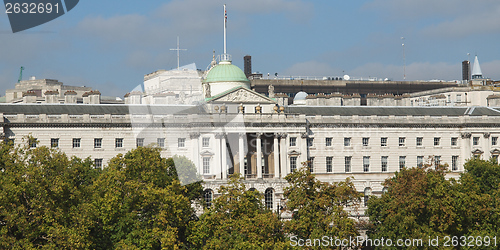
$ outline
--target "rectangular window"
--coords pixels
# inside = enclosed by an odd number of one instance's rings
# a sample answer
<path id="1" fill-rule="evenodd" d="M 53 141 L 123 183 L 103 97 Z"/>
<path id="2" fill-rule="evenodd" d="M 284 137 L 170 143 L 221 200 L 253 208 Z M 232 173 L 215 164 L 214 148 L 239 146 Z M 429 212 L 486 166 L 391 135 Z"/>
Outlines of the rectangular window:
<path id="1" fill-rule="evenodd" d="M 307 146 L 309 147 L 313 147 L 314 143 L 314 138 L 307 138 Z"/>
<path id="2" fill-rule="evenodd" d="M 210 157 L 203 157 L 203 174 L 210 174 Z"/>
<path id="3" fill-rule="evenodd" d="M 314 171 L 314 157 L 310 157 L 308 160 L 308 168 L 311 173 L 315 172 Z"/>
<path id="4" fill-rule="evenodd" d="M 442 138 L 438 137 L 434 137 L 434 146 L 440 146 L 440 139 Z"/>
<path id="5" fill-rule="evenodd" d="M 452 171 L 454 171 L 458 170 L 458 157 L 460 156 L 452 156 Z"/>
<path id="6" fill-rule="evenodd" d="M 143 147 L 144 145 L 144 138 L 136 138 L 136 147 Z"/>
<path id="7" fill-rule="evenodd" d="M 346 138 L 348 137 L 344 138 L 344 146 L 346 147 L 350 147 L 351 145 L 351 138 Z"/>
<path id="8" fill-rule="evenodd" d="M 115 148 L 122 148 L 123 146 L 123 138 L 115 138 Z"/>
<path id="9" fill-rule="evenodd" d="M 365 172 L 369 172 L 370 164 L 370 157 L 368 156 L 363 156 L 363 171 Z"/>
<path id="10" fill-rule="evenodd" d="M 102 148 L 102 138 L 94 138 L 94 148 Z"/>
<path id="11" fill-rule="evenodd" d="M 184 148 L 185 146 L 185 138 L 178 138 L 178 148 Z"/>
<path id="12" fill-rule="evenodd" d="M 462 100 L 462 95 L 461 94 L 457 94 L 456 97 L 456 102 L 461 102 Z"/>
<path id="13" fill-rule="evenodd" d="M 496 146 L 498 143 L 498 137 L 492 137 L 492 146 Z"/>
<path id="14" fill-rule="evenodd" d="M 202 142 L 202 147 L 210 147 L 210 138 L 208 137 L 203 137 Z"/>
<path id="15" fill-rule="evenodd" d="M 57 138 L 51 138 L 51 147 L 53 148 L 57 148 L 59 144 L 59 139 Z"/>
<path id="16" fill-rule="evenodd" d="M 296 146 L 296 139 L 298 138 L 294 137 L 290 137 L 290 141 L 288 142 L 290 142 L 290 146 L 292 147 Z"/>
<path id="17" fill-rule="evenodd" d="M 333 172 L 333 157 L 326 157 L 326 171 L 329 173 Z"/>
<path id="18" fill-rule="evenodd" d="M 387 145 L 388 138 L 386 137 L 382 137 L 381 140 L 381 145 L 382 147 L 386 147 Z"/>
<path id="19" fill-rule="evenodd" d="M 388 156 L 382 156 L 381 159 L 381 171 L 383 172 L 387 172 L 388 168 Z"/>
<path id="20" fill-rule="evenodd" d="M 451 140 L 451 146 L 457 146 L 458 142 L 458 138 L 456 137 L 452 137 Z"/>
<path id="21" fill-rule="evenodd" d="M 407 138 L 403 137 L 399 137 L 399 145 L 400 147 L 404 147 L 405 145 L 405 139 Z"/>
<path id="22" fill-rule="evenodd" d="M 473 144 L 474 146 L 478 146 L 479 144 L 479 138 L 481 137 L 473 137 Z"/>
<path id="23" fill-rule="evenodd" d="M 399 156 L 399 169 L 401 170 L 406 167 L 406 156 Z"/>
<path id="24" fill-rule="evenodd" d="M 290 157 L 290 171 L 292 172 L 296 170 L 297 164 L 297 157 Z"/>
<path id="25" fill-rule="evenodd" d="M 333 138 L 326 138 L 326 142 L 325 143 L 327 147 L 332 146 L 332 144 Z"/>
<path id="26" fill-rule="evenodd" d="M 31 148 L 36 148 L 37 146 L 37 138 L 30 138 L 30 139 L 29 143 Z"/>
<path id="27" fill-rule="evenodd" d="M 420 168 L 422 168 L 424 163 L 424 156 L 417 156 L 417 166 Z"/>
<path id="28" fill-rule="evenodd" d="M 416 144 L 417 148 L 418 146 L 422 146 L 423 144 L 423 137 L 417 137 L 416 140 Z"/>
<path id="29" fill-rule="evenodd" d="M 157 138 L 157 141 L 158 147 L 163 148 L 165 147 L 165 138 Z"/>
<path id="30" fill-rule="evenodd" d="M 364 147 L 365 145 L 365 147 L 369 145 L 369 138 L 365 138 L 367 137 L 363 138 L 362 139 L 362 143 Z"/>
<path id="31" fill-rule="evenodd" d="M 73 142 L 72 145 L 73 143 L 73 148 L 80 148 L 81 146 L 81 138 L 73 138 Z"/>
<path id="32" fill-rule="evenodd" d="M 440 165 L 440 162 L 441 156 L 434 156 L 434 163 L 436 167 Z"/>
<path id="33" fill-rule="evenodd" d="M 101 169 L 102 167 L 103 159 L 95 159 L 94 163 L 95 167 L 96 168 L 97 168 Z"/>
<path id="34" fill-rule="evenodd" d="M 351 172 L 351 163 L 352 157 L 350 156 L 346 156 L 345 159 L 345 171 L 346 173 Z"/>

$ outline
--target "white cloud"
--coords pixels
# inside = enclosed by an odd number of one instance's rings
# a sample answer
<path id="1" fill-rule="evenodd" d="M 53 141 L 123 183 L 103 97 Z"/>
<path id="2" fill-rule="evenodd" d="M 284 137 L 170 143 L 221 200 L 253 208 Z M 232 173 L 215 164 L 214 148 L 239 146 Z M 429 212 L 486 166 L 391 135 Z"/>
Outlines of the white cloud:
<path id="1" fill-rule="evenodd" d="M 480 64 L 482 71 L 484 77 L 488 77 L 494 80 L 500 80 L 500 60 L 497 60 L 493 61 L 481 63 Z"/>
<path id="2" fill-rule="evenodd" d="M 443 80 L 461 80 L 461 64 L 451 64 L 443 62 L 434 63 L 424 62 L 418 62 L 416 63 L 412 63 L 406 66 L 406 80 L 432 80 L 436 79 Z M 370 63 L 358 67 L 348 72 L 357 77 L 367 77 L 388 78 L 394 80 L 403 80 L 404 76 L 404 69 L 403 65 L 386 65 L 378 63 Z"/>
<path id="3" fill-rule="evenodd" d="M 500 29 L 500 1 L 496 0 L 483 0 L 479 1 L 461 0 L 374 0 L 362 6 L 364 10 L 371 11 L 376 10 L 383 19 L 394 24 L 399 24 L 407 29 L 414 27 L 421 30 L 423 35 L 434 38 L 439 37 L 448 37 L 452 38 L 461 37 L 479 34 L 485 34 L 498 33 Z"/>
<path id="4" fill-rule="evenodd" d="M 423 34 L 431 37 L 434 36 L 457 37 L 464 37 L 472 35 L 491 34 L 499 34 L 500 28 L 500 5 L 495 8 L 480 14 L 476 13 L 469 13 L 468 15 L 460 16 L 456 17 L 454 20 L 442 22 L 436 25 L 429 26 L 423 30 Z"/>
<path id="5" fill-rule="evenodd" d="M 452 17 L 453 18 L 467 14 L 471 14 L 482 15 L 484 11 L 491 9 L 492 7 L 499 6 L 499 2 L 496 0 L 483 0 L 479 1 L 461 0 L 441 0 L 437 1 L 433 0 L 374 0 L 367 3 L 362 7 L 366 10 L 375 10 L 381 12 L 385 18 L 394 20 L 409 19 L 419 19 L 423 17 L 431 17 L 436 19 L 440 19 Z"/>
<path id="6" fill-rule="evenodd" d="M 294 77 L 303 76 L 335 76 L 339 75 L 339 70 L 332 67 L 328 64 L 316 61 L 309 61 L 297 63 L 293 65 L 289 68 L 278 74 L 281 76 L 296 76 Z"/>

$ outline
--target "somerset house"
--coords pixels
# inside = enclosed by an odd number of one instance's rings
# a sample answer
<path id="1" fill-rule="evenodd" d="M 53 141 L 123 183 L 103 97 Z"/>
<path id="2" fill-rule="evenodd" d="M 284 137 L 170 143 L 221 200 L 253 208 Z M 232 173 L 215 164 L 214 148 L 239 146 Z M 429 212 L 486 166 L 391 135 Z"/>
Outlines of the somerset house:
<path id="1" fill-rule="evenodd" d="M 144 90 L 130 92 L 122 99 L 101 96 L 100 92 L 86 87 L 73 87 L 54 80 L 32 78 L 18 83 L 6 93 L 6 103 L 0 104 L 1 136 L 20 145 L 29 134 L 39 142 L 31 142 L 31 147 L 45 146 L 59 149 L 69 155 L 93 159 L 96 168 L 104 168 L 112 157 L 140 146 L 152 146 L 161 148 L 163 157 L 178 155 L 186 156 L 195 163 L 199 176 L 204 182 L 206 203 L 217 195 L 217 187 L 226 183 L 229 174 L 238 173 L 243 174 L 247 186 L 264 193 L 266 206 L 275 210 L 279 209 L 287 174 L 302 167 L 302 163 L 322 181 L 336 182 L 352 176 L 357 190 L 367 195 L 383 193 L 383 181 L 402 168 L 420 166 L 424 164 L 447 164 L 450 171 L 449 177 L 457 177 L 462 172 L 464 162 L 471 157 L 492 158 L 497 159 L 500 152 L 500 110 L 496 88 L 488 85 L 479 72 L 463 85 L 399 95 L 390 94 L 361 96 L 357 94 L 325 93 L 308 94 L 303 91 L 293 94 L 293 101 L 288 94 L 274 92 L 275 86 L 269 83 L 267 93 L 253 91 L 250 81 L 241 69 L 232 64 L 230 55 L 225 54 L 218 58 L 214 58 L 208 71 L 199 71 L 192 65 L 169 71 L 158 71 L 144 76 Z M 366 105 L 361 105 L 360 98 L 366 98 Z"/>

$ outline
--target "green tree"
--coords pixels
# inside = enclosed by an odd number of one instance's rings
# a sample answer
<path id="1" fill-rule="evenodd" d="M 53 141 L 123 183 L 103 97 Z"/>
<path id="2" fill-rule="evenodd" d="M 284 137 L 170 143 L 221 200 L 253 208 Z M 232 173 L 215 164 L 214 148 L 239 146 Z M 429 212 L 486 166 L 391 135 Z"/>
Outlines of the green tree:
<path id="1" fill-rule="evenodd" d="M 304 167 L 284 177 L 290 185 L 284 191 L 284 195 L 286 199 L 286 209 L 294 214 L 292 219 L 285 222 L 286 231 L 289 235 L 304 239 L 320 239 L 324 236 L 339 237 L 337 238 L 344 239 L 357 236 L 356 222 L 352 219 L 348 217 L 349 213 L 348 210 L 356 209 L 360 196 L 349 178 L 342 182 L 334 183 L 321 182 Z"/>
<path id="2" fill-rule="evenodd" d="M 487 161 L 476 158 L 472 158 L 464 164 L 465 172 L 461 174 L 460 181 L 460 190 L 467 199 L 467 202 L 463 202 L 463 216 L 466 220 L 468 235 L 480 235 L 500 238 L 500 167 L 497 162 L 492 159 Z"/>
<path id="3" fill-rule="evenodd" d="M 367 235 L 373 239 L 379 239 L 383 237 L 387 239 L 423 239 L 423 246 L 417 247 L 413 245 L 412 249 L 431 248 L 428 244 L 429 237 L 433 239 L 439 237 L 441 244 L 444 236 L 458 236 L 467 235 L 470 231 L 470 223 L 468 219 L 472 216 L 479 216 L 480 211 L 471 212 L 466 210 L 477 208 L 481 201 L 480 197 L 474 196 L 461 192 L 461 185 L 453 179 L 448 180 L 445 178 L 446 166 L 433 167 L 427 165 L 421 168 L 414 168 L 404 169 L 396 173 L 394 177 L 386 180 L 383 185 L 389 190 L 380 197 L 373 197 L 369 200 L 367 213 L 373 226 Z"/>
<path id="4" fill-rule="evenodd" d="M 30 149 L 29 145 L 15 147 L 11 144 L 1 143 L 0 148 L 0 249 L 25 249 L 38 248 L 61 249 L 87 249 L 90 245 L 88 226 L 91 222 L 85 213 L 92 191 L 91 187 L 99 172 L 93 168 L 89 159 L 83 161 L 74 157 L 70 159 L 63 153 L 44 147 Z"/>
<path id="5" fill-rule="evenodd" d="M 192 231 L 189 239 L 196 249 L 281 249 L 286 248 L 286 245 L 282 228 L 282 224 L 277 215 L 266 209 L 262 202 L 262 195 L 256 191 L 251 191 L 247 190 L 239 175 L 232 175 L 227 186 L 221 186 L 218 192 L 222 195 L 214 200 L 211 207 L 207 209 L 201 216 L 199 221 L 192 221 L 190 227 Z"/>
<path id="6" fill-rule="evenodd" d="M 129 249 L 175 249 L 186 247 L 186 230 L 190 220 L 194 220 L 194 211 L 190 203 L 201 195 L 201 183 L 194 183 L 183 187 L 178 180 L 172 159 L 161 158 L 159 149 L 143 147 L 139 147 L 123 155 L 119 155 L 110 160 L 109 166 L 104 170 L 94 185 L 94 194 L 92 202 L 93 220 L 92 235 L 94 242 L 91 248 L 102 249 L 124 248 Z M 186 164 L 193 164 L 188 161 L 182 161 Z"/>

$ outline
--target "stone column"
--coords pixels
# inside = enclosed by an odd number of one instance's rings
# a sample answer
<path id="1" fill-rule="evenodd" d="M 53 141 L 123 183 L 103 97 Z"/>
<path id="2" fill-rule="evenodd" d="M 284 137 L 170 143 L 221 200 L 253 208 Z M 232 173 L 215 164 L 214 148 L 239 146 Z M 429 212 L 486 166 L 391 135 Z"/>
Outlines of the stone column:
<path id="1" fill-rule="evenodd" d="M 261 139 L 262 133 L 257 133 L 256 147 L 257 149 L 256 161 L 257 171 L 257 178 L 262 179 L 262 148 Z"/>
<path id="2" fill-rule="evenodd" d="M 239 133 L 239 169 L 239 173 L 241 173 L 245 178 L 244 165 L 245 151 L 245 147 L 244 143 L 245 141 L 246 133 Z"/>
<path id="3" fill-rule="evenodd" d="M 194 132 L 189 134 L 192 141 L 192 147 L 193 151 L 192 152 L 192 160 L 195 165 L 197 168 L 199 174 L 202 175 L 203 175 L 203 168 L 201 163 L 200 165 L 200 161 L 199 148 L 200 147 L 199 142 L 200 133 L 196 132 Z"/>
<path id="4" fill-rule="evenodd" d="M 280 158 L 279 147 L 279 135 L 278 133 L 274 133 L 273 151 L 274 155 L 274 178 L 279 178 L 280 171 L 279 170 L 280 163 L 279 162 Z"/>
<path id="5" fill-rule="evenodd" d="M 491 156 L 490 147 L 491 143 L 490 142 L 490 133 L 485 132 L 484 134 L 483 132 L 483 137 L 484 137 L 482 145 L 482 149 L 484 152 L 484 160 L 489 160 Z"/>
<path id="6" fill-rule="evenodd" d="M 221 166 L 221 146 L 220 133 L 216 133 L 215 136 L 215 159 L 214 157 L 215 162 L 214 169 L 215 169 L 214 173 L 216 174 L 216 178 L 221 179 L 222 179 Z"/>
<path id="7" fill-rule="evenodd" d="M 227 154 L 226 135 L 227 135 L 226 133 L 222 133 L 220 136 L 221 144 L 221 163 L 222 171 L 221 169 L 222 174 L 222 178 L 223 180 L 227 179 L 227 173 L 228 169 L 227 164 Z"/>
<path id="8" fill-rule="evenodd" d="M 299 160 L 301 161 L 297 162 L 297 169 L 299 169 L 303 167 L 302 164 L 302 162 L 306 162 L 308 159 L 308 151 L 307 140 L 308 136 L 307 133 L 303 133 L 301 134 L 300 147 L 301 154 Z"/>
<path id="9" fill-rule="evenodd" d="M 471 137 L 471 133 L 469 132 L 464 132 L 462 133 L 461 134 L 461 155 L 459 158 L 460 164 L 460 168 L 462 168 L 458 170 L 463 170 L 463 165 L 467 159 L 471 158 L 471 143 L 470 139 Z"/>
<path id="10" fill-rule="evenodd" d="M 289 169 L 287 165 L 288 165 L 287 148 L 286 137 L 287 139 L 287 133 L 282 133 L 280 134 L 280 138 L 281 144 L 280 142 L 281 147 L 280 148 L 281 152 L 280 156 L 281 160 L 281 178 L 284 178 L 288 173 L 288 169 Z"/>

